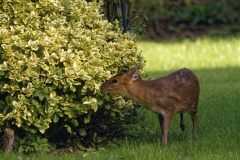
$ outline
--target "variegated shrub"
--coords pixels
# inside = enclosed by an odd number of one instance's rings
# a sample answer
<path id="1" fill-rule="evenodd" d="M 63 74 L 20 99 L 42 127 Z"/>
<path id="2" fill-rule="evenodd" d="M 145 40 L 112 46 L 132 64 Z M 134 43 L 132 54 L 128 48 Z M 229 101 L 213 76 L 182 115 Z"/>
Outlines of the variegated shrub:
<path id="1" fill-rule="evenodd" d="M 144 60 L 138 53 L 134 39 L 129 33 L 123 34 L 119 28 L 117 23 L 111 24 L 104 20 L 100 11 L 101 7 L 99 3 L 88 3 L 82 0 L 39 0 L 35 2 L 28 0 L 3 0 L 0 4 L 0 51 L 1 55 L 0 60 L 0 123 L 2 129 L 7 126 L 16 126 L 27 132 L 34 134 L 48 130 L 51 124 L 62 120 L 64 126 L 68 132 L 84 136 L 88 133 L 84 125 L 91 123 L 93 115 L 96 117 L 101 114 L 108 116 L 123 118 L 123 110 L 134 108 L 131 101 L 126 100 L 121 97 L 112 97 L 101 93 L 99 87 L 105 80 L 120 70 L 124 70 L 136 65 L 143 68 Z M 98 113 L 99 109 L 103 111 Z"/>

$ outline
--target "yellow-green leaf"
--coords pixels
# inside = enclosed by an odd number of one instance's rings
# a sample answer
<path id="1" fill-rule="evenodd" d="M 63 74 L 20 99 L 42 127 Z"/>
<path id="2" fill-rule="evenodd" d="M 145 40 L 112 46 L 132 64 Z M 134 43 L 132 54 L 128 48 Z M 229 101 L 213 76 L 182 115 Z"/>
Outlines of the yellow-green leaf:
<path id="1" fill-rule="evenodd" d="M 56 114 L 55 113 L 53 117 L 53 121 L 54 123 L 58 122 L 59 118 L 60 117 Z"/>
<path id="2" fill-rule="evenodd" d="M 89 123 L 91 118 L 90 119 L 90 115 L 88 115 L 84 118 L 84 122 L 85 124 Z"/>
<path id="3" fill-rule="evenodd" d="M 78 126 L 79 124 L 77 120 L 76 119 L 72 119 L 71 122 L 74 126 Z"/>
<path id="4" fill-rule="evenodd" d="M 79 131 L 81 136 L 86 136 L 86 132 L 85 129 L 80 129 Z"/>

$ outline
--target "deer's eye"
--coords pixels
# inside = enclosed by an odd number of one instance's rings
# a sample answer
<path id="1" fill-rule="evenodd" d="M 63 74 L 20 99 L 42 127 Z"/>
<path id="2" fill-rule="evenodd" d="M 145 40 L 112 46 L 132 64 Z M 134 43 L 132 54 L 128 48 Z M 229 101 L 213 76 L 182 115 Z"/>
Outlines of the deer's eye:
<path id="1" fill-rule="evenodd" d="M 113 84 L 118 82 L 118 80 L 114 79 L 110 82 Z"/>

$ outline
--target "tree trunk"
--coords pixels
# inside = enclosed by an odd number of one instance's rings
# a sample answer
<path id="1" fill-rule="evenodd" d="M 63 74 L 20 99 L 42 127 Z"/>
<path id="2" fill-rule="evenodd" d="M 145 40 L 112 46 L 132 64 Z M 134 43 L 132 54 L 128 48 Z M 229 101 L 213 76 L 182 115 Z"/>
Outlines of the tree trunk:
<path id="1" fill-rule="evenodd" d="M 12 147 L 15 146 L 14 137 L 14 131 L 12 129 L 8 128 L 6 128 L 5 131 L 5 133 L 3 137 L 3 141 L 4 145 L 3 143 L 4 151 L 5 153 L 6 151 L 6 153 L 12 150 Z"/>

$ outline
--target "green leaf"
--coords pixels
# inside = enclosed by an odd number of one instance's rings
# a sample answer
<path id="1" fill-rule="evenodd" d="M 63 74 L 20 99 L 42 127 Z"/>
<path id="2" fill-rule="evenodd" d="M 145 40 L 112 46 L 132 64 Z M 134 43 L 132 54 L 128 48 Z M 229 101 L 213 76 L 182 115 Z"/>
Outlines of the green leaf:
<path id="1" fill-rule="evenodd" d="M 51 113 L 53 111 L 53 107 L 49 107 L 48 109 L 48 113 Z"/>
<path id="2" fill-rule="evenodd" d="M 4 71 L 0 70 L 0 75 L 4 75 Z"/>
<path id="3" fill-rule="evenodd" d="M 21 74 L 27 70 L 28 68 L 28 66 L 25 66 L 25 68 L 24 66 L 20 72 Z"/>
<path id="4" fill-rule="evenodd" d="M 33 134 L 37 132 L 35 129 L 31 129 L 29 130 L 31 134 L 32 132 Z"/>
<path id="5" fill-rule="evenodd" d="M 86 132 L 85 129 L 80 129 L 79 131 L 81 136 L 86 136 Z"/>
<path id="6" fill-rule="evenodd" d="M 48 140 L 49 139 L 43 138 L 42 138 L 41 140 L 41 144 L 42 143 L 46 145 L 49 145 L 47 144 Z"/>
<path id="7" fill-rule="evenodd" d="M 55 113 L 53 117 L 53 121 L 54 123 L 58 122 L 59 118 L 60 117 L 56 114 Z"/>
<path id="8" fill-rule="evenodd" d="M 84 150 L 86 148 L 79 142 L 76 143 L 76 144 L 79 150 Z M 83 135 L 79 134 L 82 136 L 84 136 L 87 135 L 83 133 Z M 81 129 L 80 128 L 80 130 L 81 130 Z M 81 131 L 80 132 L 81 134 Z M 85 133 L 86 133 L 86 132 L 85 131 Z"/>
<path id="9" fill-rule="evenodd" d="M 43 146 L 42 151 L 49 152 L 50 152 L 50 148 L 48 147 L 44 147 Z"/>
<path id="10" fill-rule="evenodd" d="M 89 123 L 91 118 L 90 115 L 88 115 L 84 118 L 84 122 L 85 124 Z"/>
<path id="11" fill-rule="evenodd" d="M 71 122 L 73 125 L 77 127 L 79 124 L 77 120 L 76 119 L 72 119 Z"/>
<path id="12" fill-rule="evenodd" d="M 106 110 L 107 109 L 111 109 L 111 106 L 109 105 L 105 105 Z"/>
<path id="13" fill-rule="evenodd" d="M 71 119 L 73 116 L 72 112 L 68 111 L 63 112 Z"/>
<path id="14" fill-rule="evenodd" d="M 41 95 L 40 93 L 38 97 L 40 101 L 43 101 L 44 97 L 42 94 Z"/>
<path id="15" fill-rule="evenodd" d="M 18 150 L 18 151 L 21 155 L 24 151 L 24 149 L 22 145 L 21 144 Z"/>
<path id="16" fill-rule="evenodd" d="M 72 130 L 70 126 L 66 124 L 64 126 L 70 134 L 71 132 L 72 134 Z"/>

